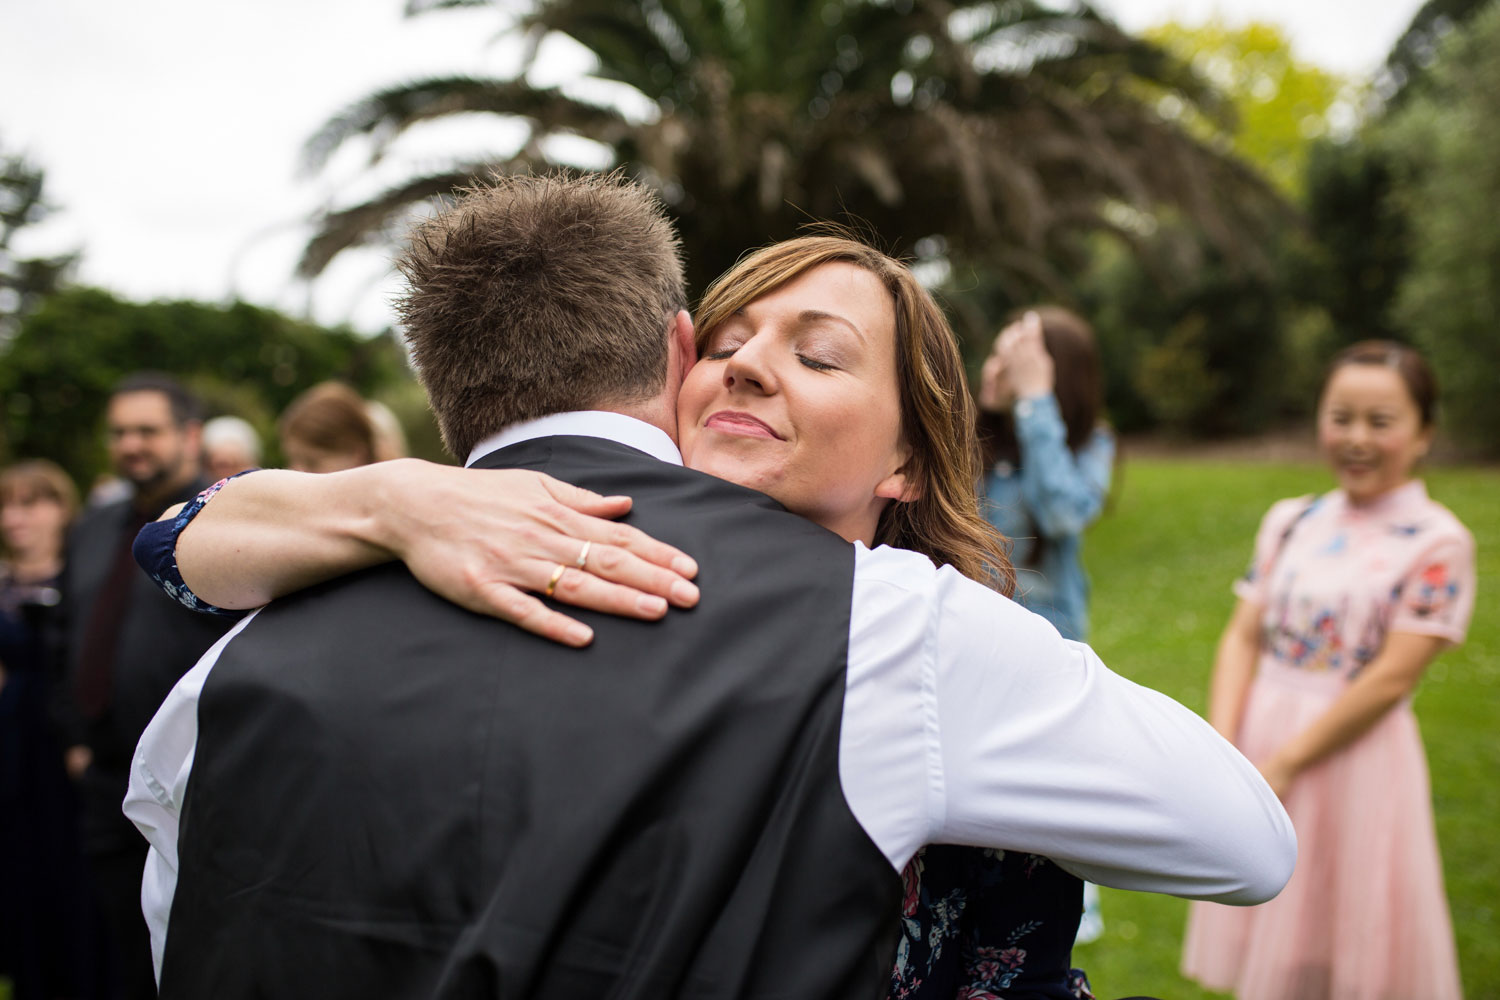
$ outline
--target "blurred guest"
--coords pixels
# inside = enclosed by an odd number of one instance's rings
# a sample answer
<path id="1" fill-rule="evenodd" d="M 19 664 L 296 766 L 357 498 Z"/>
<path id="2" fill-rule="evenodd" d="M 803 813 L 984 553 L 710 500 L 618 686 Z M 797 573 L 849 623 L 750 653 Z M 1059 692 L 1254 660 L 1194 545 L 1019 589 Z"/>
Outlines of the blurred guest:
<path id="1" fill-rule="evenodd" d="M 262 457 L 261 441 L 253 426 L 240 417 L 228 415 L 211 419 L 204 424 L 202 435 L 206 478 L 217 481 L 260 465 Z"/>
<path id="2" fill-rule="evenodd" d="M 372 423 L 374 434 L 374 461 L 385 461 L 409 456 L 409 450 L 405 432 L 396 414 L 385 404 L 374 400 L 366 402 L 367 415 Z"/>
<path id="3" fill-rule="evenodd" d="M 1248 573 L 1234 585 L 1238 602 L 1218 646 L 1211 687 L 1209 721 L 1251 760 L 1282 799 L 1298 833 L 1299 855 L 1294 875 L 1278 898 L 1259 906 L 1234 909 L 1199 903 L 1192 907 L 1182 962 L 1183 972 L 1213 990 L 1232 991 L 1241 1000 L 1460 1000 L 1461 986 L 1433 819 L 1427 764 L 1410 700 L 1426 668 L 1440 652 L 1463 641 L 1475 602 L 1475 545 L 1471 534 L 1445 507 L 1429 498 L 1415 468 L 1431 443 L 1438 387 L 1425 360 L 1408 346 L 1369 340 L 1346 349 L 1334 359 L 1319 396 L 1317 436 L 1338 488 L 1274 503 L 1260 524 Z"/>
<path id="4" fill-rule="evenodd" d="M 52 668 L 51 640 L 57 609 L 66 530 L 77 509 L 77 491 L 65 472 L 50 461 L 31 459 L 0 471 L 0 890 L 0 975 L 9 975 L 15 1000 L 85 995 L 90 989 L 89 974 L 98 972 L 87 959 L 88 928 L 78 843 L 76 807 L 64 769 L 61 747 L 48 715 Z"/>
<path id="5" fill-rule="evenodd" d="M 984 482 L 987 518 L 1013 543 L 1011 556 L 1017 572 L 1017 600 L 1053 623 L 1066 639 L 1087 640 L 1089 583 L 1080 558 L 1081 534 L 1101 513 L 1110 485 L 1115 453 L 1114 436 L 1102 422 L 1103 402 L 1100 359 L 1092 329 L 1080 316 L 1059 307 L 1039 307 L 1003 329 L 983 366 L 980 390 L 981 430 L 990 462 Z"/>
<path id="6" fill-rule="evenodd" d="M 201 426 L 197 401 L 174 380 L 158 374 L 139 374 L 123 380 L 111 394 L 106 415 L 109 459 L 116 474 L 133 487 L 129 498 L 88 510 L 73 529 L 61 582 L 65 679 L 57 704 L 68 772 L 77 781 L 85 855 L 105 921 L 114 993 L 129 998 L 156 995 L 147 930 L 140 908 L 140 879 L 147 844 L 121 813 L 130 762 L 142 731 L 176 681 L 232 623 L 229 619 L 196 615 L 157 589 L 135 566 L 130 547 L 140 528 L 172 504 L 190 499 L 208 485 L 200 480 Z"/>
<path id="7" fill-rule="evenodd" d="M 376 455 L 376 430 L 362 398 L 350 388 L 335 382 L 323 382 L 300 394 L 284 411 L 278 423 L 281 446 L 289 468 L 298 471 L 320 473 L 333 472 L 373 463 Z"/>

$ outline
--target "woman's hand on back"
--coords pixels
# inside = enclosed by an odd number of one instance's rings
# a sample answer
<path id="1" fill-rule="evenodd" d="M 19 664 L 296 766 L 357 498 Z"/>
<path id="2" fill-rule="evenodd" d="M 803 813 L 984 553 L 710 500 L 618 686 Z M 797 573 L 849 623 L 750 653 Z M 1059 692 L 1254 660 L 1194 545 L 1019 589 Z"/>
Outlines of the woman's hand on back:
<path id="1" fill-rule="evenodd" d="M 696 563 L 684 553 L 614 519 L 629 513 L 629 497 L 604 497 L 534 471 L 461 469 L 418 462 L 383 463 L 385 495 L 375 505 L 380 543 L 403 562 L 424 586 L 462 607 L 507 621 L 564 645 L 583 646 L 592 640 L 592 629 L 549 607 L 536 595 L 548 592 L 559 602 L 621 616 L 649 620 L 664 617 L 669 605 L 684 608 L 697 604 Z"/>

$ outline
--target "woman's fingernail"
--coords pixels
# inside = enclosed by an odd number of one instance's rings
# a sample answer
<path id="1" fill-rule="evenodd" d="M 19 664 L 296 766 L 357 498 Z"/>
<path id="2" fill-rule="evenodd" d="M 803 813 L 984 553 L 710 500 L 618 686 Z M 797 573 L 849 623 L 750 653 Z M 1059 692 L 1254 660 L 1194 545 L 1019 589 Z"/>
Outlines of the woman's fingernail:
<path id="1" fill-rule="evenodd" d="M 673 602 L 680 606 L 689 606 L 697 603 L 699 596 L 699 589 L 694 585 L 681 580 L 673 583 L 670 592 Z"/>
<path id="2" fill-rule="evenodd" d="M 578 646 L 586 645 L 592 641 L 593 633 L 589 627 L 578 623 L 573 623 L 566 627 L 565 634 L 569 642 Z"/>
<path id="3" fill-rule="evenodd" d="M 637 608 L 640 613 L 647 615 L 656 616 L 664 614 L 667 608 L 667 603 L 663 598 L 652 595 L 643 595 L 637 599 Z"/>
<path id="4" fill-rule="evenodd" d="M 685 556 L 679 556 L 672 560 L 670 565 L 672 570 L 682 576 L 690 578 L 696 576 L 698 569 L 696 562 L 690 558 Z"/>

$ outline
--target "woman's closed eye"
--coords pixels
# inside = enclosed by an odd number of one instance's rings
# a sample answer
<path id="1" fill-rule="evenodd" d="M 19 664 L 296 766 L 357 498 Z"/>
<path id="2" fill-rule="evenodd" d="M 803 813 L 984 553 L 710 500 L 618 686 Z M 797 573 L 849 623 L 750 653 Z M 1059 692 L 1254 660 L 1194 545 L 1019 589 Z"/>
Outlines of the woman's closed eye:
<path id="1" fill-rule="evenodd" d="M 838 366 L 832 363 L 820 360 L 804 354 L 797 354 L 798 360 L 806 367 L 815 371 L 829 371 L 838 370 Z"/>
<path id="2" fill-rule="evenodd" d="M 705 342 L 701 356 L 705 360 L 724 360 L 734 355 L 738 348 L 745 342 L 746 338 L 741 335 L 735 335 L 731 332 L 717 332 Z"/>

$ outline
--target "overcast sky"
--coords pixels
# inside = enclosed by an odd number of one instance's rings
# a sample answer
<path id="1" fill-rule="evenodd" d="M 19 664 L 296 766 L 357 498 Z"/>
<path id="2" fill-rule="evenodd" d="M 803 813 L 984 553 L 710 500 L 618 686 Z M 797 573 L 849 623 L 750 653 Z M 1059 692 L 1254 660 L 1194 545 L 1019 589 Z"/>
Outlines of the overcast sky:
<path id="1" fill-rule="evenodd" d="M 298 156 L 302 141 L 336 109 L 385 84 L 435 73 L 506 74 L 515 64 L 516 48 L 496 35 L 501 20 L 493 10 L 454 10 L 405 21 L 396 0 L 0 0 L 0 149 L 23 152 L 46 171 L 48 197 L 61 210 L 17 249 L 30 254 L 82 248 L 78 278 L 134 299 L 186 297 L 215 301 L 234 296 L 374 332 L 389 324 L 387 270 L 381 253 L 345 254 L 310 291 L 292 278 L 308 215 L 338 192 L 370 189 L 361 158 L 351 149 L 313 179 L 299 175 Z M 1097 4 L 1132 32 L 1169 20 L 1196 24 L 1215 16 L 1234 24 L 1260 19 L 1283 27 L 1299 58 L 1358 79 L 1373 73 L 1422 0 L 1100 0 Z M 381 170 L 392 181 L 424 162 L 441 163 L 446 153 L 505 149 L 506 135 L 448 123 L 414 131 Z M 545 51 L 533 82 L 544 83 L 577 75 L 578 55 L 560 45 Z"/>

